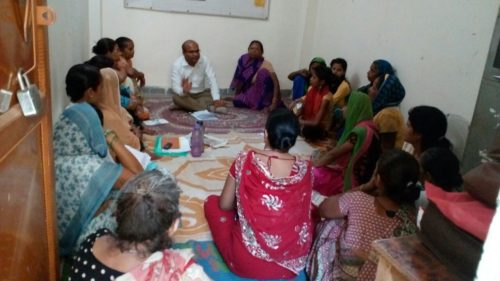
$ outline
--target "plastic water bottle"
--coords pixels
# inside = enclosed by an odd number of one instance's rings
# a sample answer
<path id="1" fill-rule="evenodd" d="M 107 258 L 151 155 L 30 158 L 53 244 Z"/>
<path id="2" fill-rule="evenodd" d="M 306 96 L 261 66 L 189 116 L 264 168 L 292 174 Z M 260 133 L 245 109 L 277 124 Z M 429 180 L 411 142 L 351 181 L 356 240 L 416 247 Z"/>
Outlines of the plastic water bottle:
<path id="1" fill-rule="evenodd" d="M 194 157 L 200 157 L 203 151 L 202 150 L 203 144 L 202 127 L 197 123 L 196 123 L 193 128 L 191 135 L 190 145 L 191 151 L 191 155 Z"/>
<path id="2" fill-rule="evenodd" d="M 204 151 L 204 141 L 205 129 L 204 124 L 202 120 L 197 120 L 196 122 L 200 127 L 201 128 L 202 142 L 201 147 L 203 153 Z"/>

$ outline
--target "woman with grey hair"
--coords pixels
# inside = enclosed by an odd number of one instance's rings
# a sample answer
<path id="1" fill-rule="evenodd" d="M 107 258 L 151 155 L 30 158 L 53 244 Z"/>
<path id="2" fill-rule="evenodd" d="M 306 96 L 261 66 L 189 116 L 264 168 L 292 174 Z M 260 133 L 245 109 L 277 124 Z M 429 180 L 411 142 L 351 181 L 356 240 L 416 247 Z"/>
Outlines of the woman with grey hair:
<path id="1" fill-rule="evenodd" d="M 194 255 L 190 249 L 175 250 L 169 249 L 172 244 L 171 237 L 178 227 L 180 218 L 179 205 L 180 190 L 174 178 L 157 170 L 140 173 L 126 183 L 118 200 L 115 212 L 117 227 L 114 233 L 107 229 L 101 229 L 89 236 L 82 244 L 78 252 L 73 258 L 68 280 L 92 279 L 101 280 L 210 280 L 199 265 L 195 264 L 192 258 Z"/>

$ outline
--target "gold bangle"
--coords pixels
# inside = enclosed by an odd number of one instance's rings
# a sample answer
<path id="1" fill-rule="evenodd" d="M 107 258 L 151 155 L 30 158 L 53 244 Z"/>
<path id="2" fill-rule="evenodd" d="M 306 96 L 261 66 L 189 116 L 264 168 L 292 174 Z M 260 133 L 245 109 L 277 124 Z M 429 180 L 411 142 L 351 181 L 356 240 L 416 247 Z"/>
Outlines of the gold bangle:
<path id="1" fill-rule="evenodd" d="M 112 130 L 107 129 L 106 131 L 105 129 L 104 135 L 106 139 L 106 141 L 109 147 L 110 146 L 111 146 L 114 141 L 118 138 L 117 134 Z M 110 135 L 112 135 L 112 139 L 109 141 L 107 141 L 107 137 Z"/>
<path id="2" fill-rule="evenodd" d="M 104 135 L 105 137 L 109 135 L 114 133 L 114 131 L 109 129 L 107 129 L 104 131 Z"/>
<path id="3" fill-rule="evenodd" d="M 112 141 L 107 142 L 108 146 L 111 147 L 114 141 L 118 139 L 117 135 L 115 134 L 113 134 L 113 136 L 111 140 Z"/>

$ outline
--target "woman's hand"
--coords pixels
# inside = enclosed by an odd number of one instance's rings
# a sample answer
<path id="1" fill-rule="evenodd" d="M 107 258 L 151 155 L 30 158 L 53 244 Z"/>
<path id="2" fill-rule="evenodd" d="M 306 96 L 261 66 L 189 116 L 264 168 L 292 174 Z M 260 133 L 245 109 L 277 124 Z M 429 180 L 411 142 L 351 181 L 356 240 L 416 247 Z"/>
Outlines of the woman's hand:
<path id="1" fill-rule="evenodd" d="M 145 81 L 145 77 L 143 72 L 138 71 L 134 69 L 135 71 L 135 77 L 139 82 L 140 87 L 144 87 L 146 83 Z"/>
<path id="2" fill-rule="evenodd" d="M 344 155 L 351 152 L 353 150 L 354 146 L 351 142 L 345 142 L 343 144 L 323 153 L 319 158 L 313 159 L 313 166 L 317 167 L 321 166 L 325 166 L 333 163 L 335 160 Z"/>
<path id="3" fill-rule="evenodd" d="M 114 131 L 110 130 L 106 130 L 105 132 L 105 136 L 106 142 L 110 148 L 113 144 L 115 141 L 118 141 L 118 137 L 116 133 Z"/>
<path id="4" fill-rule="evenodd" d="M 129 104 L 127 108 L 127 109 L 132 110 L 136 110 L 138 105 L 137 97 L 135 95 L 131 95 L 130 98 Z"/>
<path id="5" fill-rule="evenodd" d="M 234 209 L 236 205 L 235 201 L 236 187 L 236 182 L 234 178 L 230 175 L 228 175 L 225 182 L 220 198 L 219 203 L 219 207 L 223 210 L 230 210 Z"/>
<path id="6" fill-rule="evenodd" d="M 273 102 L 268 108 L 267 106 L 267 111 L 268 113 L 274 111 L 272 110 L 276 109 L 277 105 L 277 103 Z"/>
<path id="7" fill-rule="evenodd" d="M 135 126 L 133 123 L 131 126 L 131 130 L 134 135 L 136 135 L 139 140 L 142 140 L 142 135 L 143 133 L 140 127 L 139 126 Z"/>
<path id="8" fill-rule="evenodd" d="M 106 141 L 108 145 L 109 149 L 113 150 L 116 156 L 116 161 L 121 164 L 129 171 L 134 174 L 136 174 L 143 171 L 142 165 L 138 161 L 119 139 L 115 132 L 111 130 L 106 130 L 105 135 Z"/>
<path id="9" fill-rule="evenodd" d="M 145 107 L 141 105 L 139 105 L 136 110 L 136 112 L 135 112 L 138 118 L 142 121 L 150 119 L 150 114 L 149 110 Z"/>

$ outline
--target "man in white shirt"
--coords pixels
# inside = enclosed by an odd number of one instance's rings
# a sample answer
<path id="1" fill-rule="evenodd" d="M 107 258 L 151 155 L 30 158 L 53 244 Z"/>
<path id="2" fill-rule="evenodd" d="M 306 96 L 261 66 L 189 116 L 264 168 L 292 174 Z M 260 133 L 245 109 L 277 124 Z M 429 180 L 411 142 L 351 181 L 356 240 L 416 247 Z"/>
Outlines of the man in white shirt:
<path id="1" fill-rule="evenodd" d="M 201 56 L 198 44 L 192 40 L 187 40 L 182 45 L 183 56 L 179 57 L 174 63 L 172 67 L 171 80 L 171 85 L 174 92 L 173 101 L 175 106 L 188 111 L 196 111 L 208 109 L 208 110 L 223 113 L 227 112 L 224 101 L 220 100 L 220 94 L 213 68 L 209 61 L 205 56 Z M 204 88 L 207 80 L 210 90 Z"/>

